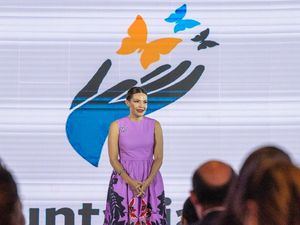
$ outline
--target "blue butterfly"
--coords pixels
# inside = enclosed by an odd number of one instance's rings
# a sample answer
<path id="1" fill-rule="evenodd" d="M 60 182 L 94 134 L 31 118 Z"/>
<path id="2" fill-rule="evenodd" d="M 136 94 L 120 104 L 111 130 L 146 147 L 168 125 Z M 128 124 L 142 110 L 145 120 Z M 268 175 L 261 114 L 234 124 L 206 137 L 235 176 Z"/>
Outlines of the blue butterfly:
<path id="1" fill-rule="evenodd" d="M 183 19 L 183 18 L 186 14 L 187 9 L 186 8 L 186 4 L 183 4 L 183 5 L 175 10 L 175 13 L 172 13 L 169 17 L 165 19 L 165 21 L 171 23 L 175 22 L 176 24 L 174 28 L 174 33 L 177 33 L 178 31 L 182 31 L 188 28 L 192 28 L 201 24 L 201 23 L 195 20 L 189 19 Z"/>

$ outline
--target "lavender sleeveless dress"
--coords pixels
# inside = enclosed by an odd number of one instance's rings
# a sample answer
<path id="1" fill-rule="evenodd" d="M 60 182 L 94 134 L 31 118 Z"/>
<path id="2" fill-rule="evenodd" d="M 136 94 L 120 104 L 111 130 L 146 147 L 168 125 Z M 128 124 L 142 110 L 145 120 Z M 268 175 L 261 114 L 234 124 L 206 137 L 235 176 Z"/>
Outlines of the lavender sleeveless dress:
<path id="1" fill-rule="evenodd" d="M 164 190 L 162 177 L 159 171 L 153 181 L 145 192 L 145 195 L 141 197 L 134 197 L 134 195 L 128 184 L 113 170 L 109 185 L 106 205 L 104 225 L 166 225 L 166 216 Z M 131 121 L 128 116 L 117 121 L 119 128 L 119 160 L 130 177 L 136 180 L 141 181 L 146 180 L 150 172 L 153 163 L 154 143 L 154 138 L 155 120 L 145 117 L 141 121 L 137 122 Z"/>

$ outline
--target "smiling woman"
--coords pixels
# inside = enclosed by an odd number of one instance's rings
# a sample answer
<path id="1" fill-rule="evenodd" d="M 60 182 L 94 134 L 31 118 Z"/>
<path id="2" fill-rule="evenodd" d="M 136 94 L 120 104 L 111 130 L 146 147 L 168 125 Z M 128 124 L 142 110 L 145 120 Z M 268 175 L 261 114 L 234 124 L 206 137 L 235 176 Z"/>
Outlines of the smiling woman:
<path id="1" fill-rule="evenodd" d="M 155 120 L 144 116 L 147 106 L 147 94 L 141 87 L 133 87 L 127 92 L 126 103 L 130 110 L 130 115 L 113 122 L 110 127 L 108 141 L 108 145 L 110 162 L 114 170 L 111 177 L 108 191 L 104 224 L 162 224 L 166 224 L 166 216 L 164 190 L 162 177 L 158 169 L 162 166 L 163 152 L 163 143 L 162 130 L 160 124 Z"/>
<path id="2" fill-rule="evenodd" d="M 130 110 L 130 114 L 129 116 L 131 120 L 136 121 L 142 120 L 145 112 L 147 108 L 147 95 L 145 91 L 142 88 L 136 87 L 129 89 L 126 99 L 126 104 L 129 108 Z"/>

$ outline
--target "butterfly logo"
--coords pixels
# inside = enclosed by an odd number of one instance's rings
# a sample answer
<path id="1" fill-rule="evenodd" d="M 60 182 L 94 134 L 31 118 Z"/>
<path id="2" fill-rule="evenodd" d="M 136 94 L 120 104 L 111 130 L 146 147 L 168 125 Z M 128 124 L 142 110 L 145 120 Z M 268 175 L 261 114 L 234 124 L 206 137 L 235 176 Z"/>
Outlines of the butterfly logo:
<path id="1" fill-rule="evenodd" d="M 197 35 L 193 38 L 191 40 L 195 42 L 199 42 L 200 44 L 198 46 L 198 50 L 205 49 L 208 47 L 210 48 L 218 45 L 220 44 L 214 41 L 208 40 L 205 39 L 208 37 L 209 33 L 209 28 L 207 28 L 207 29 L 199 33 L 201 34 Z"/>
<path id="2" fill-rule="evenodd" d="M 172 13 L 169 17 L 165 19 L 166 22 L 173 23 L 175 22 L 176 24 L 174 28 L 174 33 L 176 33 L 180 31 L 182 31 L 188 28 L 192 28 L 201 24 L 201 23 L 195 20 L 189 19 L 183 19 L 186 14 L 187 9 L 186 4 L 183 4 L 183 5 L 175 10 L 175 13 Z"/>
<path id="3" fill-rule="evenodd" d="M 124 38 L 122 41 L 121 47 L 118 49 L 117 54 L 124 55 L 132 54 L 133 52 L 138 51 L 138 53 L 141 53 L 140 58 L 140 62 L 143 68 L 147 69 L 149 65 L 159 60 L 161 54 L 165 55 L 171 52 L 183 39 L 177 38 L 163 38 L 152 41 L 147 43 L 147 27 L 145 22 L 142 16 L 138 15 L 135 20 L 128 29 L 128 33 L 129 37 Z"/>

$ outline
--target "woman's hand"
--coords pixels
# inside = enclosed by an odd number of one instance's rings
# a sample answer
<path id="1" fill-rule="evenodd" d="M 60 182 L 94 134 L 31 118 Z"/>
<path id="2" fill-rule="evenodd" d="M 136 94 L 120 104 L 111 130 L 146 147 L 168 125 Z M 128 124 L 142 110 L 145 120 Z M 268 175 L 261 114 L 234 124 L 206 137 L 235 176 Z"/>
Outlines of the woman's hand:
<path id="1" fill-rule="evenodd" d="M 151 181 L 148 179 L 143 182 L 142 183 L 139 194 L 138 193 L 137 197 L 140 197 L 144 195 L 145 193 L 145 192 L 150 185 L 152 181 Z"/>
<path id="2" fill-rule="evenodd" d="M 132 179 L 130 179 L 130 181 L 128 183 L 135 196 L 139 196 L 141 192 L 141 188 L 143 183 L 139 181 Z"/>

